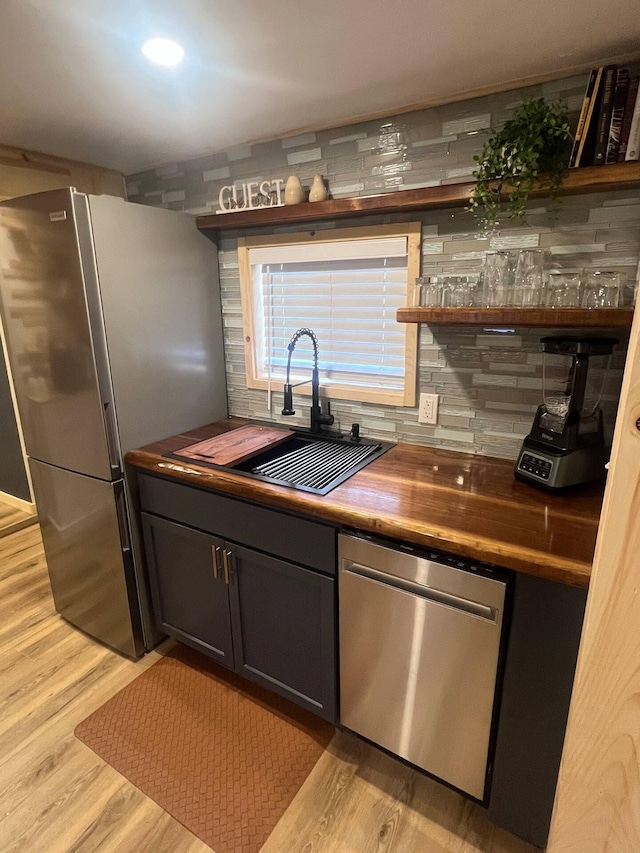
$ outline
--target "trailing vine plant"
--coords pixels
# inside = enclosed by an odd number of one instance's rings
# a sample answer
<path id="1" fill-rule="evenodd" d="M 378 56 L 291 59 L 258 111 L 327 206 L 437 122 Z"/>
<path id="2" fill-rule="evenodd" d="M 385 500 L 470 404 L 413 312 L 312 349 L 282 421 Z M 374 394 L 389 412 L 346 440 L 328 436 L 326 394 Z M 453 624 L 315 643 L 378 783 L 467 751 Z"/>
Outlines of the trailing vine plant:
<path id="1" fill-rule="evenodd" d="M 491 232 L 500 223 L 502 201 L 508 202 L 508 216 L 517 223 L 524 223 L 526 203 L 534 184 L 538 184 L 555 201 L 567 169 L 573 139 L 568 120 L 566 104 L 561 101 L 547 103 L 544 98 L 524 102 L 518 107 L 510 120 L 484 144 L 481 154 L 474 157 L 479 167 L 472 173 L 477 182 L 468 208 L 476 217 L 485 232 Z"/>

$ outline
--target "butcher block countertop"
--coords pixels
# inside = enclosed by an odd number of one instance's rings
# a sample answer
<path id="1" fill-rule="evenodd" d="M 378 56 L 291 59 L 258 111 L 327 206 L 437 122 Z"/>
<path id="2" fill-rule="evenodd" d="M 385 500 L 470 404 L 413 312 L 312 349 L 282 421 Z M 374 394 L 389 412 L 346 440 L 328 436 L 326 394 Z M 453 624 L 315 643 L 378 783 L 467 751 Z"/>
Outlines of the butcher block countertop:
<path id="1" fill-rule="evenodd" d="M 355 528 L 359 530 L 492 563 L 543 578 L 580 587 L 588 587 L 602 500 L 602 486 L 587 486 L 566 495 L 548 495 L 514 479 L 512 462 L 491 457 L 471 455 L 400 443 L 323 497 L 263 482 L 223 470 L 212 469 L 189 459 L 166 459 L 166 454 L 248 424 L 247 420 L 229 418 L 127 453 L 125 460 L 129 465 L 172 479 L 242 499 Z"/>

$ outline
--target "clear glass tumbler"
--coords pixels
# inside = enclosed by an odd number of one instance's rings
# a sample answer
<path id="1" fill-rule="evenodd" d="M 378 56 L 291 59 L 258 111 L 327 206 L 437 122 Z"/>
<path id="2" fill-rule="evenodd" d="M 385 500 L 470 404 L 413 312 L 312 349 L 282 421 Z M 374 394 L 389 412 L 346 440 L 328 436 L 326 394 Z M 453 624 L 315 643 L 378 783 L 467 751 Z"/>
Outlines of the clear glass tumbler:
<path id="1" fill-rule="evenodd" d="M 468 292 L 468 305 L 474 307 L 484 307 L 484 285 L 482 273 L 475 273 L 467 276 Z"/>
<path id="2" fill-rule="evenodd" d="M 506 251 L 486 252 L 483 265 L 484 301 L 487 307 L 508 306 L 512 304 L 513 280 L 513 257 L 511 253 Z"/>
<path id="3" fill-rule="evenodd" d="M 588 273 L 585 287 L 582 298 L 582 307 L 589 308 L 618 308 L 620 303 L 621 281 L 620 273 L 616 271 L 603 271 L 595 270 Z"/>
<path id="4" fill-rule="evenodd" d="M 519 307 L 536 307 L 544 303 L 544 290 L 546 270 L 550 254 L 546 250 L 534 249 L 526 249 L 518 252 L 515 274 L 513 305 Z"/>
<path id="5" fill-rule="evenodd" d="M 420 285 L 420 305 L 427 307 L 440 307 L 440 288 L 438 278 L 434 276 L 429 277 L 422 277 L 416 280 Z"/>
<path id="6" fill-rule="evenodd" d="M 469 303 L 469 288 L 466 276 L 449 275 L 441 277 L 441 303 L 442 307 L 466 307 Z"/>
<path id="7" fill-rule="evenodd" d="M 576 272 L 552 271 L 548 274 L 546 297 L 546 306 L 553 308 L 571 308 L 580 306 L 580 274 Z"/>

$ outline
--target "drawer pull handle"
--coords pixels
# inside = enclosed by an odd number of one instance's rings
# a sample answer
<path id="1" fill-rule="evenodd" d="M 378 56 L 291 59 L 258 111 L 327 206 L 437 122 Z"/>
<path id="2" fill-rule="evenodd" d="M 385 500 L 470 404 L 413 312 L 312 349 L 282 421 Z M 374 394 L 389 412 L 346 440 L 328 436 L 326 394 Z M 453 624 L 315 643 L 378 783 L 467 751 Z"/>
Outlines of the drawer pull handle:
<path id="1" fill-rule="evenodd" d="M 224 550 L 222 552 L 223 567 L 225 580 L 225 584 L 229 585 L 230 581 L 230 564 L 233 557 L 232 551 Z"/>
<path id="2" fill-rule="evenodd" d="M 212 557 L 214 580 L 218 578 L 220 563 L 220 557 L 221 547 L 212 545 L 211 547 L 212 551 Z"/>

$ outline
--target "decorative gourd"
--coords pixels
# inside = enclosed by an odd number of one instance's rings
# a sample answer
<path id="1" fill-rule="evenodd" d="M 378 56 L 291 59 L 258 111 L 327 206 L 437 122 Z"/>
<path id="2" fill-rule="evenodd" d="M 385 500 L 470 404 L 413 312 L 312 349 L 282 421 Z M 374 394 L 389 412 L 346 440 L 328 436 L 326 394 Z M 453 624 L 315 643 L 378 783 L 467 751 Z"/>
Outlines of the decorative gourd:
<path id="1" fill-rule="evenodd" d="M 309 195 L 309 202 L 317 202 L 326 200 L 327 196 L 327 190 L 321 175 L 315 175 L 312 184 Z"/>
<path id="2" fill-rule="evenodd" d="M 295 175 L 291 175 L 287 180 L 285 187 L 284 200 L 286 205 L 298 204 L 303 201 L 304 193 L 299 177 Z"/>

